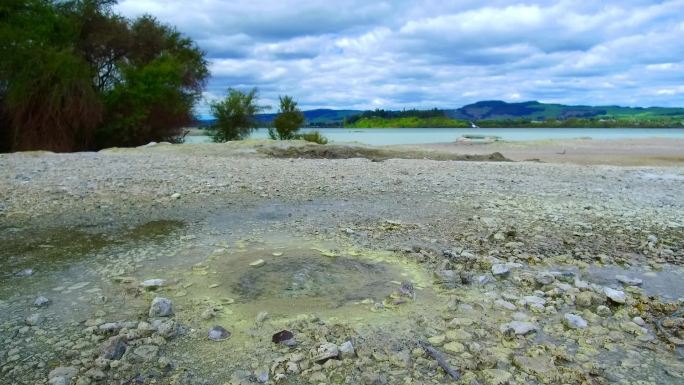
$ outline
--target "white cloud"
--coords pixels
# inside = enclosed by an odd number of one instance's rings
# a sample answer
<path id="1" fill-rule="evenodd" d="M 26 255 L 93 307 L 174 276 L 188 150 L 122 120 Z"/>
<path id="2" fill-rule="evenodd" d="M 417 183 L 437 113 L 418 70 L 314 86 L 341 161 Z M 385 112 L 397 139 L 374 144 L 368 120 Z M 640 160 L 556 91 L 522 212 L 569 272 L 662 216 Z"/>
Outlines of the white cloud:
<path id="1" fill-rule="evenodd" d="M 175 0 L 122 0 L 116 9 L 128 16 L 150 13 L 195 39 L 208 53 L 213 77 L 205 94 L 212 98 L 222 95 L 227 87 L 260 87 L 263 103 L 275 103 L 278 95 L 287 93 L 295 96 L 303 107 L 369 108 L 452 107 L 483 99 L 527 100 L 534 99 L 550 102 L 584 104 L 681 105 L 684 62 L 684 0 L 656 1 L 605 1 L 601 2 L 506 0 L 445 2 L 436 0 L 413 1 L 403 0 L 372 2 L 361 0 L 339 0 L 333 3 L 322 0 L 282 1 L 266 0 L 197 0 L 190 2 Z"/>

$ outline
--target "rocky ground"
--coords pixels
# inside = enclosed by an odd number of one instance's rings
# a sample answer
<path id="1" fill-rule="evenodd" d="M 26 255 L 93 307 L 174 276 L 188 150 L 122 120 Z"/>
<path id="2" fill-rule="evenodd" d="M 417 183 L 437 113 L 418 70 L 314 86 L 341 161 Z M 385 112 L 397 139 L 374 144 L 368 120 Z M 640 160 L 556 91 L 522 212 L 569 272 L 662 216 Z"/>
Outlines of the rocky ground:
<path id="1" fill-rule="evenodd" d="M 674 384 L 684 382 L 684 170 L 680 167 L 626 167 L 510 162 L 472 162 L 390 158 L 371 151 L 306 151 L 261 143 L 221 145 L 154 146 L 141 149 L 58 155 L 42 153 L 0 155 L 0 382 L 23 384 L 358 384 L 537 384 Z M 444 158 L 414 151 L 410 157 Z M 309 158 L 329 157 L 346 159 L 294 159 L 292 154 Z"/>

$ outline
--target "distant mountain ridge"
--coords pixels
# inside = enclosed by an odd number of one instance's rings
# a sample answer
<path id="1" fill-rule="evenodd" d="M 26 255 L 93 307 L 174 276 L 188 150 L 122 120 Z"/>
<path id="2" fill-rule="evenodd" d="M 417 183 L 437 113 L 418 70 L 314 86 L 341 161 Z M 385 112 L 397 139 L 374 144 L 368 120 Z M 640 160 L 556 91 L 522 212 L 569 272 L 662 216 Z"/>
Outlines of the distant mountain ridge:
<path id="1" fill-rule="evenodd" d="M 540 121 L 550 119 L 563 120 L 574 118 L 627 117 L 631 116 L 652 117 L 665 117 L 684 116 L 684 108 L 644 107 L 598 106 L 551 104 L 534 101 L 511 103 L 495 100 L 493 101 L 481 101 L 452 110 L 446 110 L 446 114 L 451 118 L 476 121 L 481 120 L 524 119 Z"/>
<path id="2" fill-rule="evenodd" d="M 447 118 L 477 122 L 487 120 L 508 120 L 523 119 L 532 121 L 557 120 L 565 120 L 573 118 L 596 119 L 624 118 L 628 117 L 641 118 L 656 118 L 663 117 L 684 119 L 684 108 L 666 107 L 636 107 L 568 105 L 530 101 L 513 103 L 497 100 L 475 102 L 456 109 L 441 109 Z M 342 126 L 346 119 L 366 112 L 361 110 L 314 109 L 302 111 L 305 117 L 306 126 Z M 277 114 L 273 113 L 257 114 L 257 120 L 264 125 L 270 124 Z M 212 119 L 198 121 L 197 126 L 206 127 L 213 123 Z"/>

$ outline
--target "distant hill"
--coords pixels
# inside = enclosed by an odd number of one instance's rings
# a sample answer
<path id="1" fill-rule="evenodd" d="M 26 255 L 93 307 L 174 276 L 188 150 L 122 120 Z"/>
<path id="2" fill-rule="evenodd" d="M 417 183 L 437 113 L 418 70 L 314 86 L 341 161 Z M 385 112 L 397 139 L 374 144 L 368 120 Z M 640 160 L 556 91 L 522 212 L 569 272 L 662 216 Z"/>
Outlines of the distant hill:
<path id="1" fill-rule="evenodd" d="M 684 119 L 684 108 L 648 107 L 594 106 L 554 104 L 531 101 L 515 103 L 494 100 L 492 101 L 482 101 L 466 105 L 458 109 L 408 110 L 397 111 L 385 110 L 364 111 L 356 110 L 317 109 L 304 111 L 306 126 L 337 127 L 344 125 L 346 119 L 351 125 L 363 118 L 373 125 L 377 125 L 381 123 L 371 119 L 377 118 L 388 119 L 390 126 L 395 123 L 392 119 L 412 117 L 425 118 L 425 114 L 442 116 L 460 121 L 486 122 L 506 121 L 508 123 L 515 120 L 523 120 L 531 122 L 541 122 L 549 120 L 564 121 L 571 119 L 588 119 L 594 121 L 605 119 L 624 119 L 651 120 L 665 119 L 678 122 L 679 126 Z M 257 114 L 257 120 L 264 126 L 269 126 L 275 117 L 276 113 Z M 196 126 L 202 128 L 210 126 L 215 120 L 212 119 L 196 121 Z M 452 122 L 442 122 L 448 126 L 459 126 Z M 416 122 L 420 126 L 424 122 Z"/>
<path id="2" fill-rule="evenodd" d="M 312 125 L 323 124 L 327 125 L 334 124 L 342 124 L 345 118 L 351 116 L 361 113 L 363 112 L 359 110 L 344 110 L 322 109 L 316 109 L 312 110 L 302 111 L 305 117 L 306 125 Z M 258 114 L 257 119 L 261 122 L 267 123 L 273 121 L 277 113 L 269 113 L 267 114 Z"/>
<path id="3" fill-rule="evenodd" d="M 449 118 L 475 121 L 486 120 L 523 119 L 534 121 L 541 121 L 549 119 L 564 120 L 571 118 L 614 118 L 637 117 L 643 118 L 674 117 L 684 116 L 684 108 L 674 108 L 652 107 L 644 108 L 640 107 L 594 106 L 549 104 L 532 101 L 517 103 L 509 103 L 502 101 L 481 101 L 452 110 L 444 110 Z"/>

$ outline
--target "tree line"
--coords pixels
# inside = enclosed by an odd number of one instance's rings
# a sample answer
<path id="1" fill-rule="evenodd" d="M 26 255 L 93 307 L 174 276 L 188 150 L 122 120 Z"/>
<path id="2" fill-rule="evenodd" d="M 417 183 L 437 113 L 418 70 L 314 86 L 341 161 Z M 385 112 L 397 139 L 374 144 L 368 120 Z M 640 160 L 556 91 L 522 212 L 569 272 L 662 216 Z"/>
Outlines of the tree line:
<path id="1" fill-rule="evenodd" d="M 0 152 L 32 150 L 47 150 L 61 152 L 96 150 L 109 147 L 139 146 L 154 141 L 178 142 L 183 140 L 184 128 L 194 123 L 193 108 L 200 99 L 209 74 L 205 52 L 192 40 L 171 26 L 163 24 L 150 15 L 129 19 L 112 11 L 117 0 L 1 0 L 0 5 Z M 218 120 L 213 134 L 216 141 L 242 139 L 255 127 L 255 114 L 262 109 L 256 105 L 257 91 L 245 92 L 229 89 L 226 98 L 210 105 Z M 272 136 L 282 139 L 293 138 L 304 120 L 292 97 L 282 97 L 283 113 L 279 117 L 280 126 Z"/>
<path id="2" fill-rule="evenodd" d="M 72 151 L 91 150 L 115 146 L 135 146 L 154 141 L 175 141 L 183 128 L 193 121 L 193 105 L 199 99 L 209 73 L 204 52 L 190 39 L 184 36 L 173 27 L 161 23 L 150 15 L 128 20 L 112 11 L 113 0 L 81 0 L 65 1 L 43 0 L 3 0 L 0 4 L 0 148 L 5 151 L 32 150 Z"/>

